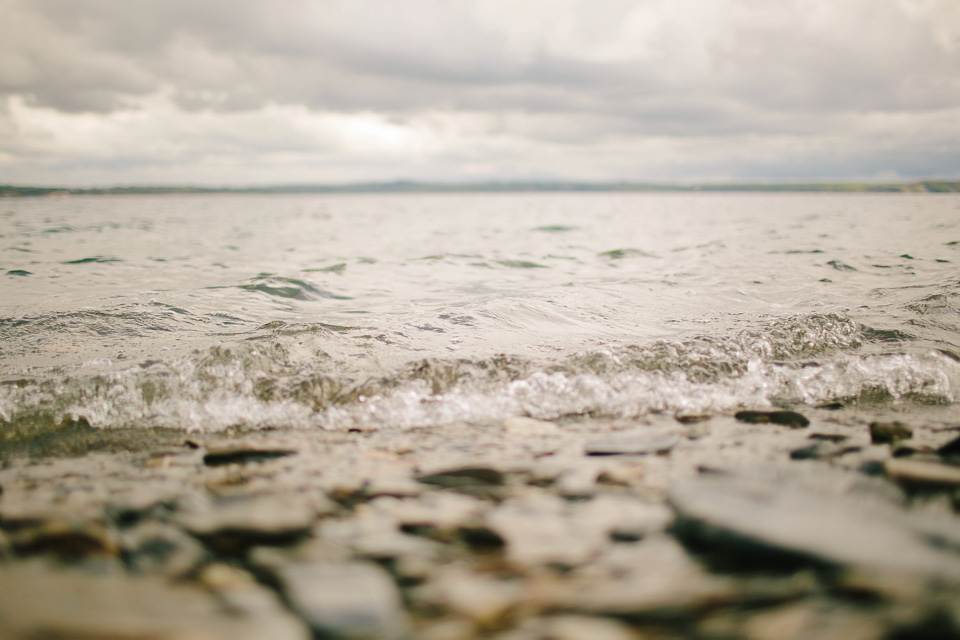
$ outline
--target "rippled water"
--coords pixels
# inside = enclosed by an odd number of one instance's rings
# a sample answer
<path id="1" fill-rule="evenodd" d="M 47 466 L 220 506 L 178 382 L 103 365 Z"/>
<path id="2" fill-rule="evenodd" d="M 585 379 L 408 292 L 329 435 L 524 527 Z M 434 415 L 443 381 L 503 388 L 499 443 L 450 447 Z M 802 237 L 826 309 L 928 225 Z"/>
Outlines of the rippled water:
<path id="1" fill-rule="evenodd" d="M 210 431 L 233 427 L 399 427 L 501 420 L 510 415 L 639 417 L 651 413 L 720 412 L 745 407 L 829 403 L 952 404 L 960 398 L 960 197 L 931 195 L 595 194 L 276 196 L 117 196 L 2 200 L 0 206 L 0 430 L 8 439 L 75 419 L 100 427 L 154 426 Z"/>

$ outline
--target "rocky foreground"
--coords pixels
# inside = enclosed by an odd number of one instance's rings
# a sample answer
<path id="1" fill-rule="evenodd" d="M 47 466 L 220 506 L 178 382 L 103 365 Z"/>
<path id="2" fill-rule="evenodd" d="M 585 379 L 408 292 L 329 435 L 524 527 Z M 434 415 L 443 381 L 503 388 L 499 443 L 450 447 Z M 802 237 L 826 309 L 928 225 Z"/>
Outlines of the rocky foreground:
<path id="1" fill-rule="evenodd" d="M 24 456 L 8 448 L 0 475 L 0 639 L 220 639 L 387 638 L 537 640 L 873 638 L 960 638 L 960 416 L 950 406 L 897 415 L 875 410 L 826 407 L 802 412 L 742 412 L 734 416 L 655 416 L 640 424 L 581 419 L 550 423 L 520 417 L 495 426 L 460 426 L 402 431 L 290 432 L 197 436 L 166 432 L 101 432 L 74 428 L 64 441 Z"/>

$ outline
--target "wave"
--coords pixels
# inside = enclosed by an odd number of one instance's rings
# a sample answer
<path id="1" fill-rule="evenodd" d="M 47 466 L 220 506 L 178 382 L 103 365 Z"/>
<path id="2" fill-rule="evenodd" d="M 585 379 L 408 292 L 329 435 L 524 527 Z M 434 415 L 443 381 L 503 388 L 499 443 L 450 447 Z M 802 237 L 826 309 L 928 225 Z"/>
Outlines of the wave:
<path id="1" fill-rule="evenodd" d="M 408 362 L 372 378 L 349 366 L 337 353 L 350 353 L 364 337 L 348 327 L 271 324 L 236 342 L 207 347 L 171 361 L 148 360 L 124 370 L 90 376 L 11 380 L 0 386 L 0 433 L 11 439 L 81 420 L 95 427 L 153 427 L 209 432 L 235 428 L 407 428 L 467 422 L 485 424 L 520 415 L 549 419 L 583 415 L 630 419 L 654 413 L 723 413 L 749 407 L 890 402 L 951 403 L 960 399 L 960 362 L 948 352 L 913 345 L 908 335 L 879 331 L 837 314 L 809 314 L 773 320 L 762 326 L 722 335 L 701 335 L 682 340 L 657 340 L 641 344 L 607 344 L 547 359 L 504 354 L 462 359 L 431 357 Z"/>

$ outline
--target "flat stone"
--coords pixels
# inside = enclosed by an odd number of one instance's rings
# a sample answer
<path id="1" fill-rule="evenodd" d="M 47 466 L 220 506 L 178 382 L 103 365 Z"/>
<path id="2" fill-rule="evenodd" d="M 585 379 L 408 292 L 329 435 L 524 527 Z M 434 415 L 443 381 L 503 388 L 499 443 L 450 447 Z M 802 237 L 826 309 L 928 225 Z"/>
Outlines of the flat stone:
<path id="1" fill-rule="evenodd" d="M 298 453 L 297 449 L 279 445 L 268 442 L 248 441 L 228 442 L 208 444 L 203 459 L 204 464 L 211 466 L 217 466 L 231 464 L 244 464 L 254 462 L 260 462 L 288 456 Z"/>
<path id="2" fill-rule="evenodd" d="M 913 436 L 913 431 L 904 423 L 897 421 L 891 422 L 873 422 L 869 425 L 871 440 L 874 444 L 891 444 L 899 441 L 908 439 Z"/>
<path id="3" fill-rule="evenodd" d="M 202 538 L 236 538 L 246 541 L 283 543 L 308 535 L 321 513 L 328 512 L 332 505 L 324 498 L 313 496 L 283 496 L 261 495 L 262 496 L 225 499 L 213 503 L 204 509 L 196 509 L 179 514 L 176 521 L 192 534 Z"/>
<path id="4" fill-rule="evenodd" d="M 884 470 L 889 477 L 905 487 L 912 488 L 950 489 L 960 487 L 960 467 L 944 464 L 934 461 L 898 458 L 885 461 Z"/>
<path id="5" fill-rule="evenodd" d="M 560 433 L 560 428 L 555 423 L 526 417 L 512 417 L 506 419 L 503 423 L 504 430 L 508 433 L 519 435 L 550 435 Z"/>
<path id="6" fill-rule="evenodd" d="M 506 476 L 500 471 L 494 468 L 486 466 L 462 466 L 448 469 L 444 469 L 418 476 L 416 480 L 422 483 L 446 488 L 461 489 L 480 489 L 503 486 Z"/>
<path id="7" fill-rule="evenodd" d="M 154 521 L 148 521 L 122 534 L 123 559 L 129 571 L 139 574 L 156 574 L 176 578 L 184 577 L 195 570 L 207 559 L 208 555 L 200 543 L 177 527 Z"/>
<path id="8" fill-rule="evenodd" d="M 794 428 L 803 428 L 809 426 L 809 420 L 804 416 L 796 412 L 784 410 L 775 410 L 771 411 L 741 411 L 736 413 L 734 417 L 739 421 L 756 424 L 777 424 Z"/>
<path id="9" fill-rule="evenodd" d="M 595 556 L 606 543 L 609 535 L 607 529 L 592 522 L 576 517 L 571 504 L 552 494 L 536 494 L 508 500 L 488 513 L 485 524 L 505 542 L 507 557 L 515 565 L 523 569 L 545 565 L 572 567 L 585 563 Z"/>
<path id="10" fill-rule="evenodd" d="M 442 608 L 467 619 L 480 629 L 490 629 L 498 626 L 507 615 L 520 604 L 524 584 L 518 581 L 509 581 L 472 573 L 461 569 L 445 570 L 435 581 L 416 589 L 416 597 L 418 601 Z"/>
<path id="11" fill-rule="evenodd" d="M 676 484 L 669 492 L 669 504 L 678 512 L 674 528 L 678 535 L 721 554 L 732 562 L 762 563 L 766 566 L 808 564 L 837 567 L 854 567 L 943 580 L 960 585 L 960 557 L 931 542 L 930 527 L 936 527 L 946 538 L 960 540 L 960 523 L 951 518 L 938 518 L 933 525 L 930 518 L 918 516 L 891 504 L 866 503 L 835 495 L 825 495 L 767 483 L 762 484 L 735 477 L 702 476 Z"/>
<path id="12" fill-rule="evenodd" d="M 17 554 L 22 556 L 43 553 L 51 553 L 63 559 L 77 559 L 90 556 L 116 556 L 120 549 L 116 536 L 112 530 L 97 522 L 63 522 L 51 521 L 35 527 L 20 530 L 10 535 L 10 543 Z"/>
<path id="13" fill-rule="evenodd" d="M 559 615 L 546 618 L 543 622 L 543 637 L 553 640 L 640 640 L 641 636 L 625 624 L 617 620 L 581 615 Z"/>
<path id="14" fill-rule="evenodd" d="M 281 588 L 292 608 L 306 621 L 317 636 L 325 638 L 341 638 L 355 640 L 403 638 L 407 634 L 408 622 L 403 611 L 400 594 L 388 573 L 374 565 L 357 562 L 319 562 L 288 565 L 279 569 L 276 574 Z"/>
<path id="15" fill-rule="evenodd" d="M 620 455 L 661 454 L 670 451 L 680 440 L 680 436 L 676 431 L 656 429 L 640 429 L 597 440 L 588 441 L 585 446 L 585 454 L 594 456 L 603 455 Z"/>
<path id="16" fill-rule="evenodd" d="M 6 564 L 0 572 L 0 638 L 15 640 L 30 638 L 90 638 L 172 640 L 261 640 L 265 638 L 280 640 L 309 640 L 310 634 L 304 624 L 285 610 L 275 597 L 253 583 L 246 588 L 260 591 L 259 606 L 241 610 L 228 606 L 202 589 L 183 584 L 170 584 L 167 580 L 153 577 L 128 577 L 121 574 L 103 574 L 51 569 L 40 562 Z"/>

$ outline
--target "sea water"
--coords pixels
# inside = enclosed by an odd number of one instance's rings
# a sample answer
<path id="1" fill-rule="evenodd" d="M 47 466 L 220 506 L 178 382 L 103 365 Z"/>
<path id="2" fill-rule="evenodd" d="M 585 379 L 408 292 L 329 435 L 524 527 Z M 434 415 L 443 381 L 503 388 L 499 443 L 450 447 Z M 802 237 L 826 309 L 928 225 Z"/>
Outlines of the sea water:
<path id="1" fill-rule="evenodd" d="M 905 411 L 960 402 L 960 195 L 774 194 L 472 193 L 452 194 L 76 196 L 0 200 L 0 437 L 8 440 L 74 421 L 100 428 L 160 427 L 205 432 L 236 428 L 396 429 L 466 423 L 485 424 L 520 415 L 548 419 L 588 416 L 632 420 L 655 414 L 718 413 L 750 407 L 878 404 Z"/>

